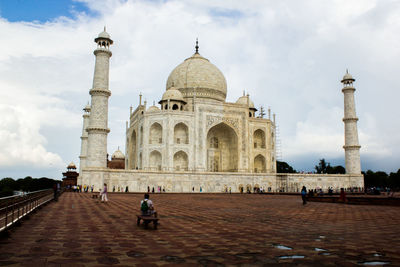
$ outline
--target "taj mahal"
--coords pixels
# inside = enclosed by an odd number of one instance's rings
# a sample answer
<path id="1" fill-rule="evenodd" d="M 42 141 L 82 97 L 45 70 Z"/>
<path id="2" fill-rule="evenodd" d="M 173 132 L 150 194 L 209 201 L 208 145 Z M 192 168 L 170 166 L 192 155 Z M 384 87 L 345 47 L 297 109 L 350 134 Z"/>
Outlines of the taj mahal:
<path id="1" fill-rule="evenodd" d="M 344 116 L 343 120 L 345 127 L 344 144 L 346 168 L 346 174 L 315 174 L 277 173 L 276 162 L 276 128 L 275 115 L 269 109 L 266 117 L 257 115 L 257 110 L 249 95 L 244 93 L 234 103 L 226 102 L 227 90 L 227 82 L 222 72 L 206 58 L 200 54 L 197 40 L 194 53 L 171 71 L 167 79 L 165 91 L 159 99 L 158 105 L 147 106 L 146 101 L 142 102 L 141 94 L 137 108 L 130 108 L 130 115 L 126 125 L 126 138 L 120 142 L 125 145 L 125 153 L 117 149 L 108 161 L 107 138 L 110 131 L 108 127 L 108 101 L 111 94 L 109 87 L 109 65 L 112 54 L 110 47 L 114 42 L 105 30 L 94 39 L 98 47 L 94 50 L 95 62 L 93 85 L 89 92 L 92 101 L 84 108 L 78 183 L 82 185 L 93 185 L 97 190 L 105 182 L 109 188 L 125 188 L 130 192 L 144 192 L 153 187 L 161 188 L 167 192 L 225 192 L 229 189 L 233 192 L 241 192 L 255 188 L 262 188 L 266 191 L 298 192 L 304 184 L 308 188 L 332 188 L 364 187 L 364 181 L 361 172 L 357 125 L 354 96 L 353 77 L 348 73 L 342 78 L 344 99 Z"/>

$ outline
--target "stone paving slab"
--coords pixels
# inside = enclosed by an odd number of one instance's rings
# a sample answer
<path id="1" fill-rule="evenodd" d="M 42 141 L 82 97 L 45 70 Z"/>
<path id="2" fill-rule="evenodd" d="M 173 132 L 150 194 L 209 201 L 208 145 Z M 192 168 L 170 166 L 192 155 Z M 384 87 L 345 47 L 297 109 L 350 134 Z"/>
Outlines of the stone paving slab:
<path id="1" fill-rule="evenodd" d="M 303 206 L 299 196 L 239 194 L 152 194 L 151 198 L 154 202 L 160 218 L 160 224 L 157 230 L 153 230 L 151 225 L 146 229 L 136 226 L 136 216 L 139 212 L 139 204 L 142 194 L 109 194 L 110 201 L 105 204 L 91 198 L 91 193 L 77 193 L 69 192 L 63 194 L 57 202 L 50 203 L 22 222 L 21 226 L 11 229 L 9 237 L 0 239 L 0 266 L 181 266 L 272 266 L 276 265 L 311 266 L 360 266 L 364 262 L 388 262 L 390 266 L 400 266 L 400 207 L 386 206 L 359 206 L 313 202 Z M 292 249 L 280 249 L 278 244 Z"/>

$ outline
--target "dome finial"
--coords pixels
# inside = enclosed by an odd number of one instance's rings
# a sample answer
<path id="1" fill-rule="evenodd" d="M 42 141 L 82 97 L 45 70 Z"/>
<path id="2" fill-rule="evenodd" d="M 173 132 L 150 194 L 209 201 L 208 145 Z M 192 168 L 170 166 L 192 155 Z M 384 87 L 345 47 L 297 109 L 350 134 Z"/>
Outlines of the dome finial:
<path id="1" fill-rule="evenodd" d="M 198 38 L 196 38 L 196 44 L 195 49 L 196 49 L 195 53 L 198 54 L 199 54 L 198 51 L 199 48 L 198 43 Z"/>
<path id="2" fill-rule="evenodd" d="M 104 24 L 104 32 L 106 32 L 106 26 Z"/>

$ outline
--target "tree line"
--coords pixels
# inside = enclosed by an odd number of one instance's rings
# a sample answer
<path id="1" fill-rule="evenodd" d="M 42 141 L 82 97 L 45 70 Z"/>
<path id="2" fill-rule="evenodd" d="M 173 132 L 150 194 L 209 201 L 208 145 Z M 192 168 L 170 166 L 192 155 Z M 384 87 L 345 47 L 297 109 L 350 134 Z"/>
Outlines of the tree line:
<path id="1" fill-rule="evenodd" d="M 384 187 L 396 188 L 400 188 L 400 169 L 396 172 L 390 172 L 389 174 L 383 171 L 377 171 L 375 172 L 371 170 L 366 171 L 361 173 L 364 175 L 364 185 L 366 188 L 375 187 L 386 188 Z M 320 159 L 318 165 L 314 166 L 315 173 L 330 174 L 345 174 L 346 172 L 344 167 L 340 165 L 336 166 L 331 166 L 329 162 L 324 159 Z M 277 173 L 298 173 L 294 168 L 287 163 L 282 161 L 277 161 Z"/>
<path id="2" fill-rule="evenodd" d="M 53 188 L 53 186 L 56 182 L 60 182 L 60 181 L 49 178 L 44 177 L 40 178 L 33 178 L 28 176 L 26 177 L 15 180 L 9 177 L 1 179 L 0 182 L 0 197 L 4 197 L 13 195 L 13 192 L 16 191 L 31 192 L 40 190 Z"/>

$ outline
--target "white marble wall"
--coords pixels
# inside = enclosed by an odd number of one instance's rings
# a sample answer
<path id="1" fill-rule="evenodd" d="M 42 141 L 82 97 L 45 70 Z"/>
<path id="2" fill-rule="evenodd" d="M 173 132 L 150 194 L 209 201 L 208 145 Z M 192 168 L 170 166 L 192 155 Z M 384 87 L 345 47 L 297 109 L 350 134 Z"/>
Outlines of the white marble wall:
<path id="1" fill-rule="evenodd" d="M 94 185 L 95 190 L 101 188 L 103 183 L 107 183 L 110 191 L 115 186 L 124 188 L 128 186 L 130 192 L 147 192 L 147 186 L 156 188 L 160 186 L 168 192 L 192 192 L 192 188 L 195 187 L 195 192 L 199 192 L 201 186 L 203 192 L 220 193 L 225 192 L 225 188 L 231 188 L 232 192 L 239 192 L 240 186 L 243 186 L 245 191 L 248 184 L 252 189 L 255 185 L 266 189 L 270 188 L 272 192 L 284 191 L 285 192 L 299 192 L 304 184 L 309 189 L 321 188 L 327 190 L 330 186 L 334 189 L 356 187 L 364 188 L 364 180 L 362 175 L 340 175 L 318 174 L 263 174 L 241 173 L 215 173 L 205 172 L 201 173 L 191 172 L 157 172 L 147 171 L 121 170 L 86 168 L 82 172 L 83 177 L 82 182 L 83 185 Z"/>

